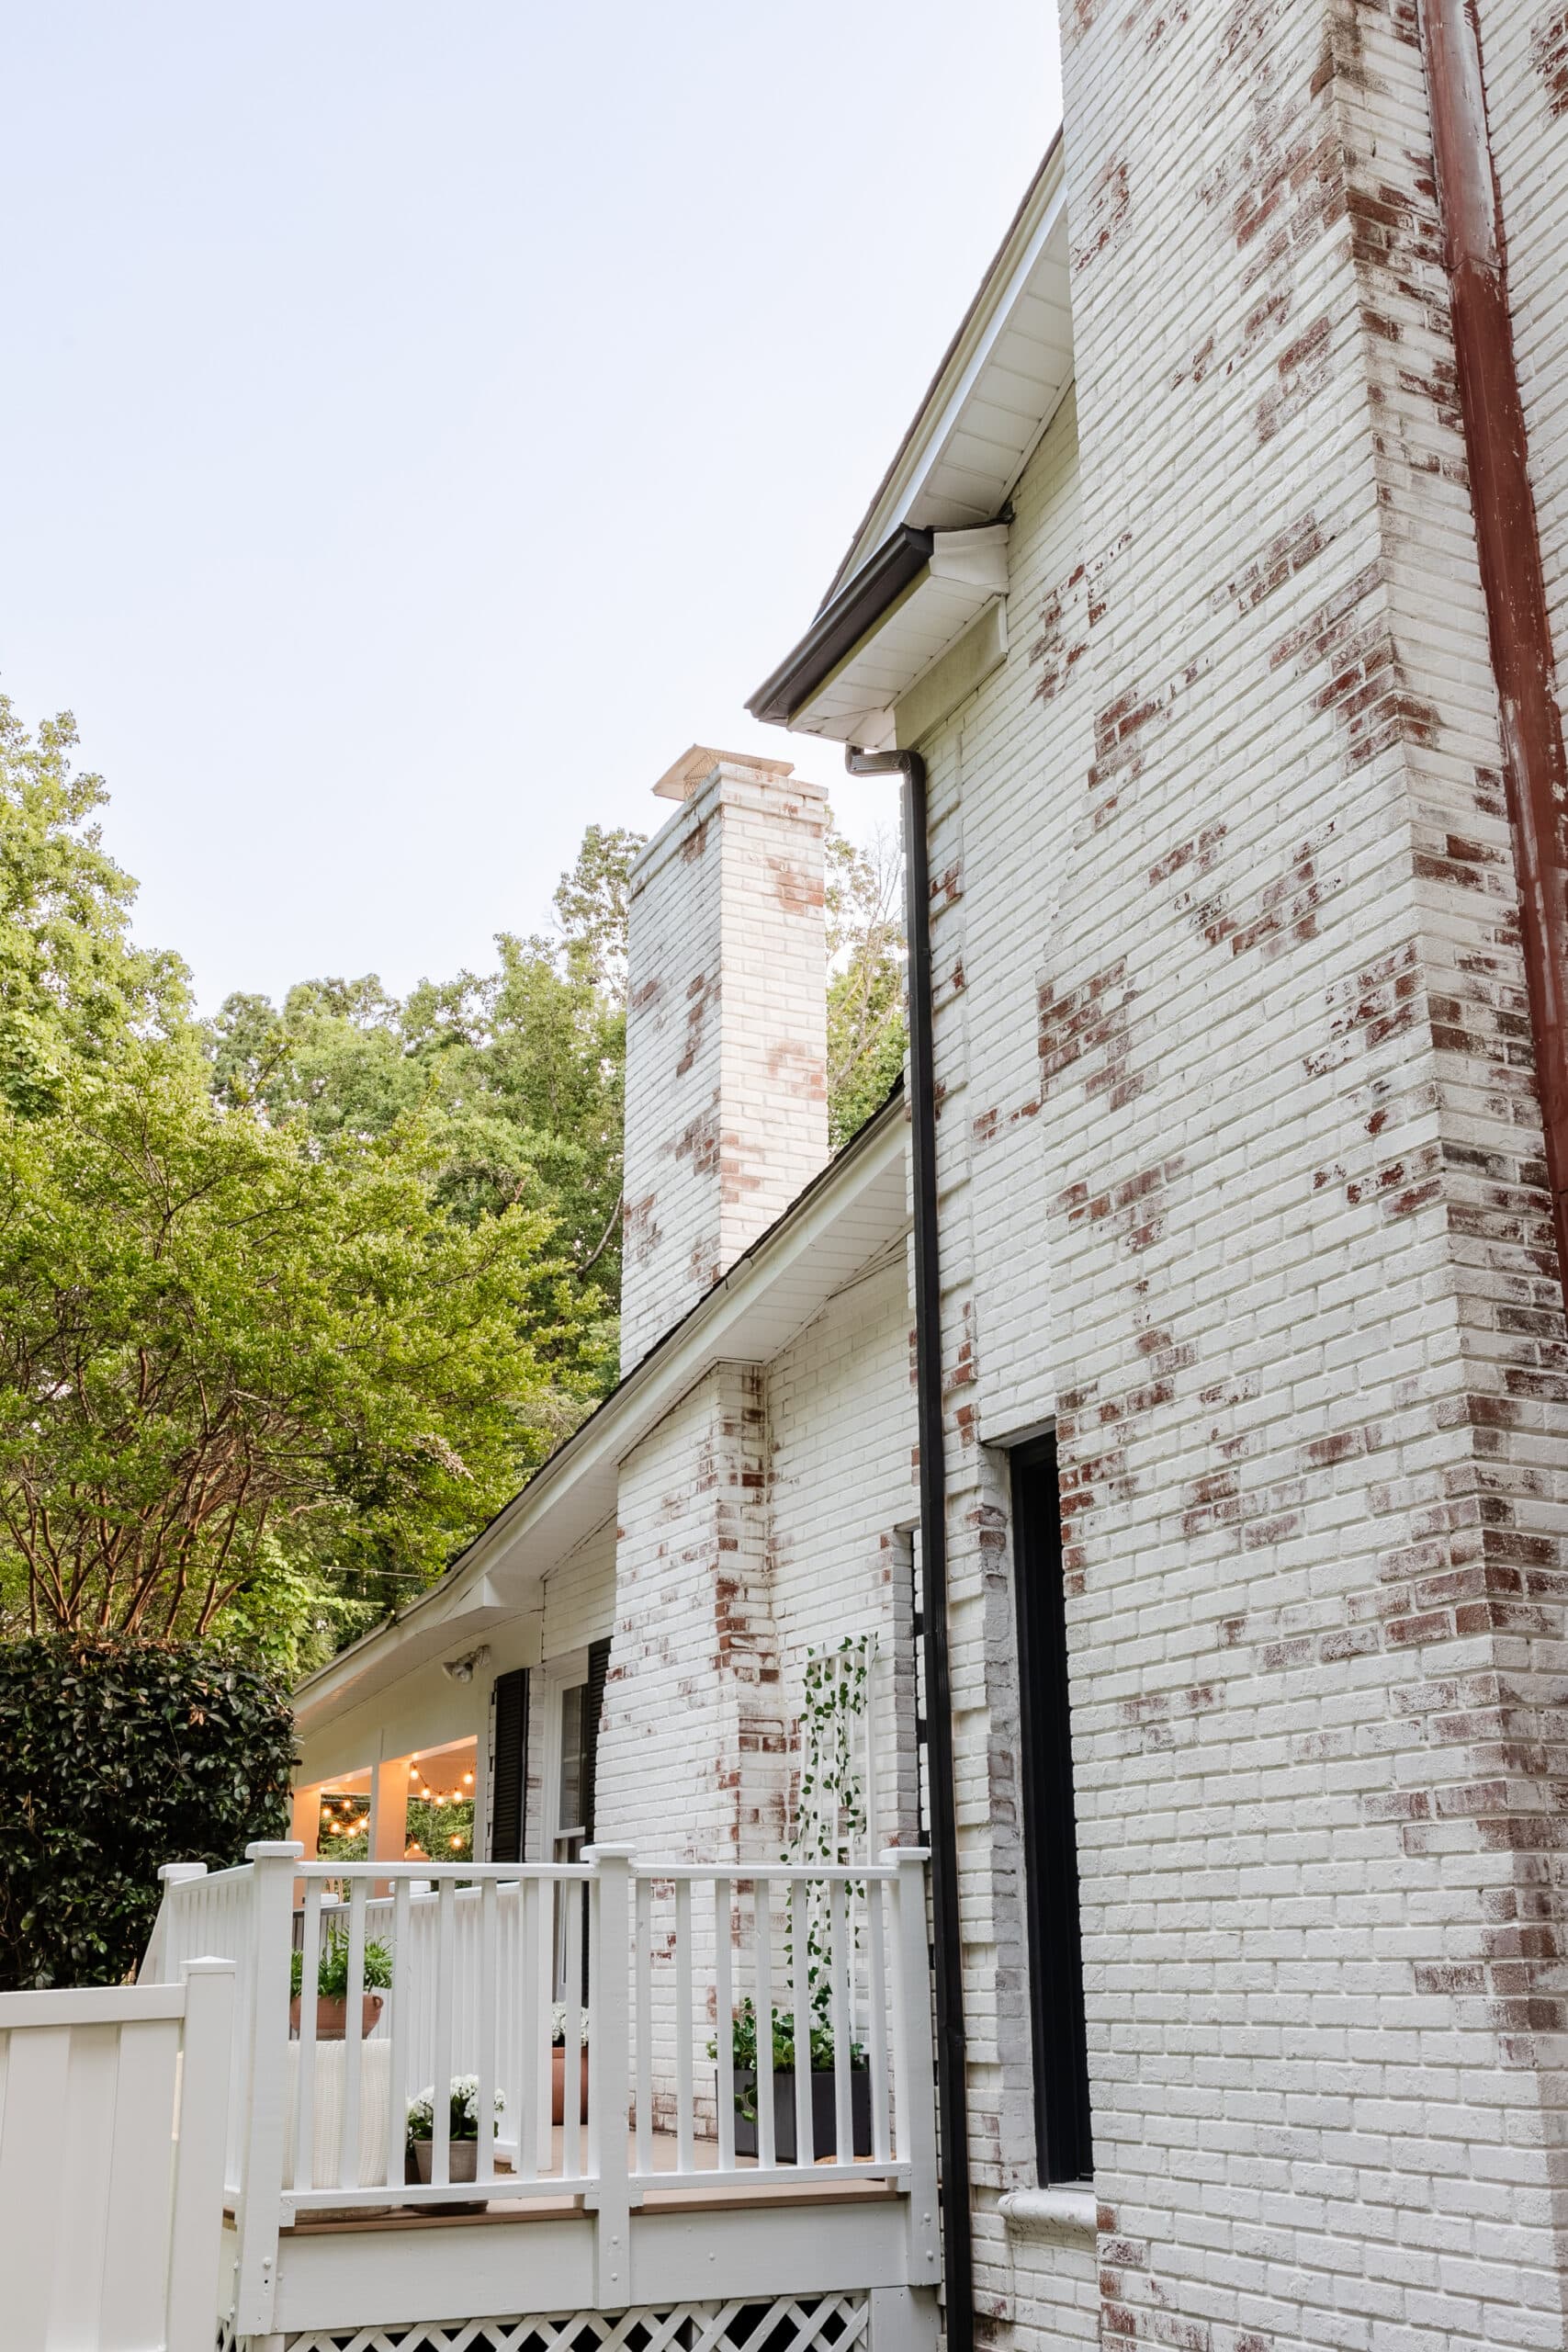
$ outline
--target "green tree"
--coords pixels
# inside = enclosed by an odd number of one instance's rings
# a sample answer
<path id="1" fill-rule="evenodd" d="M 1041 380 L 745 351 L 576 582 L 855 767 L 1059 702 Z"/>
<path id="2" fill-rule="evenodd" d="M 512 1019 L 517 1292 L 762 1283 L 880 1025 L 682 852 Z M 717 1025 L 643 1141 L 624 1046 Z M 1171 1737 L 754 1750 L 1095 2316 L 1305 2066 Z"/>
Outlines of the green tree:
<path id="1" fill-rule="evenodd" d="M 602 1303 L 575 1281 L 544 1214 L 513 1202 L 469 1226 L 441 1202 L 442 1147 L 424 1116 L 404 1113 L 370 1136 L 344 1129 L 329 1141 L 214 1102 L 195 1063 L 176 1046 L 130 1040 L 114 1061 L 68 1071 L 55 1109 L 0 1124 L 0 1523 L 7 1542 L 11 1620 L 65 1633 L 236 1634 L 277 1657 L 364 1621 L 431 1579 L 519 1486 L 602 1385 Z"/>
<path id="2" fill-rule="evenodd" d="M 398 1120 L 419 1114 L 436 1155 L 435 1193 L 449 1213 L 471 1227 L 518 1204 L 549 1215 L 562 1262 L 601 1316 L 613 1317 L 618 1295 L 627 888 L 639 835 L 592 826 L 556 894 L 558 936 L 498 936 L 499 968 L 482 977 L 464 970 L 449 982 L 424 981 L 399 1001 L 374 977 L 300 982 L 277 1010 L 265 997 L 231 996 L 207 1033 L 214 1091 L 220 1102 L 307 1134 L 318 1148 L 386 1134 Z M 615 1354 L 613 1328 L 604 1329 L 605 1377 Z"/>
<path id="3" fill-rule="evenodd" d="M 137 885 L 105 852 L 94 813 L 108 797 L 100 776 L 73 772 L 70 757 L 77 740 L 73 717 L 62 713 L 30 736 L 7 696 L 0 694 L 0 1101 L 25 1115 L 47 1111 L 57 1102 L 64 1072 L 73 1059 L 99 1060 L 117 1052 L 126 1035 L 177 1033 L 188 1012 L 185 969 L 176 957 L 138 949 L 130 939 L 130 913 Z"/>
<path id="4" fill-rule="evenodd" d="M 828 1003 L 828 1083 L 830 1142 L 840 1149 L 883 1102 L 902 1070 L 907 1040 L 905 943 L 901 909 L 902 861 L 898 843 L 891 836 L 879 836 L 863 850 L 831 829 L 828 838 L 826 906 L 829 972 Z"/>

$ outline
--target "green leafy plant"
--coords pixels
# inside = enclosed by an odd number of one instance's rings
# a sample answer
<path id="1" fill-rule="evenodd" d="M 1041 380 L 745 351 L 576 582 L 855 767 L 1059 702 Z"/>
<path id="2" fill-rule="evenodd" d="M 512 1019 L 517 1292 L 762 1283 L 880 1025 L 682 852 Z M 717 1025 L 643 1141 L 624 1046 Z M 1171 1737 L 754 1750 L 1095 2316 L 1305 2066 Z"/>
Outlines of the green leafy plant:
<path id="1" fill-rule="evenodd" d="M 317 1996 L 328 1999 L 346 1999 L 349 1988 L 349 1939 L 345 1931 L 331 1929 L 319 1956 L 317 1973 Z M 389 1989 L 392 1982 L 392 1957 L 385 1943 L 369 1939 L 363 1949 L 363 1990 L 368 1992 Z M 291 1956 L 291 1995 L 298 1998 L 302 1988 L 303 1955 L 297 1950 Z"/>
<path id="2" fill-rule="evenodd" d="M 810 2066 L 813 2072 L 832 2070 L 836 2046 L 830 2014 L 829 1988 L 820 1982 L 812 1993 L 809 2010 Z M 736 2073 L 758 2075 L 758 2018 L 754 2002 L 747 1996 L 732 2017 L 731 2059 Z M 794 2013 L 774 2007 L 772 2015 L 773 2067 L 775 2075 L 796 2070 L 797 2048 Z M 749 2120 L 755 2120 L 757 2110 L 752 2088 L 741 2086 L 736 2090 L 736 2109 Z M 865 2064 L 865 2046 L 857 2041 L 850 2044 L 851 2067 Z M 708 2056 L 717 2057 L 716 2039 L 708 2044 Z"/>
<path id="3" fill-rule="evenodd" d="M 451 2077 L 449 2087 L 449 2137 L 452 2142 L 478 2140 L 479 2132 L 479 2082 L 474 2075 Z M 433 2139 L 435 2094 L 432 2085 L 409 2102 L 407 2112 L 407 2139 L 411 2149 L 415 2142 Z M 494 2112 L 499 2115 L 505 2107 L 504 2094 L 498 2087 L 493 2094 Z"/>
<path id="4" fill-rule="evenodd" d="M 0 1989 L 123 1982 L 134 1972 L 150 1938 L 161 1896 L 156 1871 L 165 1861 L 196 1860 L 221 1869 L 241 1861 L 247 1842 L 285 1835 L 294 1749 L 292 1715 L 283 1691 L 265 1676 L 203 1645 L 116 1640 L 80 1642 L 40 1636 L 0 1646 Z"/>

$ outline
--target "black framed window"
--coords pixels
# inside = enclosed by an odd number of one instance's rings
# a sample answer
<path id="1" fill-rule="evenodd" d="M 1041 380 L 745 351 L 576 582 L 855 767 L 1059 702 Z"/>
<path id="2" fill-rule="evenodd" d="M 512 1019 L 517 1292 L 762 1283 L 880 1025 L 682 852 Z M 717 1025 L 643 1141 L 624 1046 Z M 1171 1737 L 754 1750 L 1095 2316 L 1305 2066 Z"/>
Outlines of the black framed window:
<path id="1" fill-rule="evenodd" d="M 1054 1435 L 1016 1450 L 1012 1459 L 1012 1532 L 1020 1660 L 1022 1813 L 1038 2165 L 1043 2182 L 1077 2181 L 1092 2177 L 1092 2150 L 1070 1727 L 1066 1634 L 1056 1446 Z"/>

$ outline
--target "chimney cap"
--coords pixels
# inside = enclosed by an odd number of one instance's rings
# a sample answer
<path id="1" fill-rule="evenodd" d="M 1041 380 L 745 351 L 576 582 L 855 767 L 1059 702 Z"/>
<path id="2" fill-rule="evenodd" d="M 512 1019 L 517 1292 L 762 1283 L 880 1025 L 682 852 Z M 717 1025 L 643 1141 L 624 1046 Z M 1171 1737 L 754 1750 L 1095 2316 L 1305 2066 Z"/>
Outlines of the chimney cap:
<path id="1" fill-rule="evenodd" d="M 794 774 L 793 763 L 748 753 L 729 752 L 694 743 L 671 764 L 652 787 L 655 796 L 683 803 L 720 766 L 748 772 L 761 778 L 784 778 Z"/>

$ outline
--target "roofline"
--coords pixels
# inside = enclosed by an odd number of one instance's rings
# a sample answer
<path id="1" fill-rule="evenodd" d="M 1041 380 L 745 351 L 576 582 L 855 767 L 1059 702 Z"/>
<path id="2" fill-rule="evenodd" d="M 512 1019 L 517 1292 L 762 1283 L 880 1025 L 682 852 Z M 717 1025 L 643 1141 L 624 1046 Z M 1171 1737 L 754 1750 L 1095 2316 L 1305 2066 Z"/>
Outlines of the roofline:
<path id="1" fill-rule="evenodd" d="M 1018 248 L 1027 242 L 1027 231 L 1061 160 L 1064 127 L 1059 125 L 1005 233 L 944 353 L 910 422 L 849 544 L 818 609 L 824 616 L 835 600 L 886 499 L 943 405 L 943 397 L 984 321 L 991 300 L 1010 276 Z"/>
<path id="2" fill-rule="evenodd" d="M 527 1481 L 469 1542 L 439 1578 L 395 1615 L 370 1629 L 295 1685 L 294 1702 L 324 1696 L 352 1660 L 356 1672 L 378 1646 L 393 1645 L 405 1629 L 424 1611 L 451 1598 L 457 1580 L 479 1566 L 517 1517 L 567 1476 L 574 1458 L 662 1371 L 691 1326 L 707 1314 L 817 1205 L 822 1193 L 845 1176 L 903 1116 L 904 1081 L 900 1073 L 882 1104 L 774 1221 L 647 1352 Z"/>
<path id="3" fill-rule="evenodd" d="M 921 576 L 931 557 L 935 533 L 903 524 L 893 533 L 818 616 L 802 639 L 748 701 L 745 708 L 761 721 L 786 727 L 844 659 Z"/>

